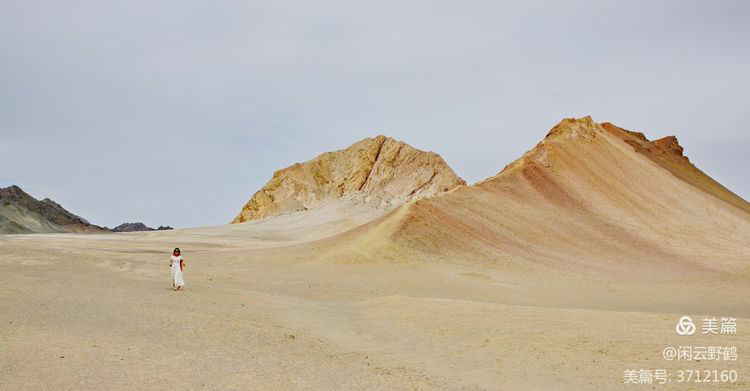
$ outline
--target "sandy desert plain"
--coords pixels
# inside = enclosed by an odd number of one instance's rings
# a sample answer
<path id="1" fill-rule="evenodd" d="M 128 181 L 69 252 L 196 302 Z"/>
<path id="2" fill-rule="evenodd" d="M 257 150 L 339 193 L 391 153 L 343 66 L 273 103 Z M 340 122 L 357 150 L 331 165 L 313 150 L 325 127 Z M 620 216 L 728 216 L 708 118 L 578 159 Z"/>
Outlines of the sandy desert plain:
<path id="1" fill-rule="evenodd" d="M 374 156 L 361 149 L 354 153 L 369 163 L 367 176 L 350 191 L 333 173 L 309 186 L 334 186 L 339 193 L 308 192 L 298 185 L 306 180 L 282 170 L 274 178 L 298 178 L 285 206 L 271 205 L 283 198 L 274 192 L 271 204 L 253 203 L 247 222 L 222 226 L 124 234 L 37 234 L 0 236 L 0 389 L 47 390 L 191 389 L 262 390 L 543 390 L 750 389 L 750 205 L 702 173 L 687 160 L 673 137 L 648 142 L 642 135 L 586 118 L 562 120 L 535 148 L 491 178 L 420 198 L 409 193 L 383 208 L 383 196 L 402 189 L 399 167 L 422 163 L 396 153 L 381 165 L 383 141 Z M 739 376 L 735 383 L 677 383 L 641 385 L 624 384 L 625 369 L 681 369 L 736 370 Z M 737 346 L 737 361 L 667 361 L 661 355 L 665 346 Z M 678 336 L 674 326 L 683 314 L 698 320 L 707 317 L 735 317 L 736 335 L 702 335 Z M 186 263 L 186 290 L 173 292 L 169 279 L 169 257 L 172 247 L 181 247 Z M 253 218 L 252 214 L 271 206 L 278 215 Z M 335 157 L 329 163 L 301 167 L 336 168 Z M 367 193 L 372 176 L 383 180 Z"/>

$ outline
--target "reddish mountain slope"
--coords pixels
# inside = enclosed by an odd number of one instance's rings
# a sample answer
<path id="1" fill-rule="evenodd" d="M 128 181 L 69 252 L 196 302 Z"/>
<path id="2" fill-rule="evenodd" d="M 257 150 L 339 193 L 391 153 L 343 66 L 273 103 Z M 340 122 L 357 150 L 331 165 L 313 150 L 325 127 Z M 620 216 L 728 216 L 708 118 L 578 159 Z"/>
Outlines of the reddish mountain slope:
<path id="1" fill-rule="evenodd" d="M 399 260 L 420 259 L 428 261 L 439 259 L 504 263 L 518 271 L 540 266 L 569 271 L 598 270 L 623 273 L 647 273 L 673 270 L 687 273 L 709 271 L 720 272 L 746 270 L 750 265 L 750 205 L 693 166 L 673 136 L 649 142 L 641 133 L 630 132 L 607 123 L 599 124 L 586 117 L 579 119 L 565 119 L 552 129 L 540 143 L 497 175 L 474 185 L 461 187 L 441 195 L 409 203 L 381 218 L 331 240 L 332 246 L 325 256 L 343 262 L 383 259 Z"/>

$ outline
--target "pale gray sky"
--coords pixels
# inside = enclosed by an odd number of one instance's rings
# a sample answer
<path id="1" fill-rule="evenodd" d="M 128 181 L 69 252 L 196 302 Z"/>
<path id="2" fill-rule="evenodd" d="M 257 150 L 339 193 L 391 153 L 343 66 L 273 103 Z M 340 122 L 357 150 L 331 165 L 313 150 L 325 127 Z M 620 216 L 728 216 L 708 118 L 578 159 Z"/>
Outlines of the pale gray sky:
<path id="1" fill-rule="evenodd" d="M 692 162 L 747 200 L 750 196 L 748 174 L 750 143 L 748 97 L 750 90 L 750 2 L 738 1 L 446 1 L 118 1 L 0 0 L 0 186 L 17 184 L 38 198 L 49 197 L 96 224 L 114 226 L 129 220 L 185 227 L 227 223 L 275 170 L 380 133 L 441 154 L 458 174 L 471 183 L 492 175 L 534 145 L 563 117 L 592 115 L 595 120 L 645 132 L 651 139 L 676 133 Z"/>

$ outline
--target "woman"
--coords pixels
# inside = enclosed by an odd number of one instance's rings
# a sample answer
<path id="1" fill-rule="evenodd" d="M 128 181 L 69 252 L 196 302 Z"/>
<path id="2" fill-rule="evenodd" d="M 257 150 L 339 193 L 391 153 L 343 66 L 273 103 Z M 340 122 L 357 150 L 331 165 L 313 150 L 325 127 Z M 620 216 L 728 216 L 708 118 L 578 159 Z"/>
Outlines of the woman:
<path id="1" fill-rule="evenodd" d="M 184 262 L 181 256 L 180 248 L 175 248 L 171 257 L 170 264 L 172 278 L 173 284 L 173 289 L 176 291 L 184 287 L 185 283 L 183 277 Z"/>

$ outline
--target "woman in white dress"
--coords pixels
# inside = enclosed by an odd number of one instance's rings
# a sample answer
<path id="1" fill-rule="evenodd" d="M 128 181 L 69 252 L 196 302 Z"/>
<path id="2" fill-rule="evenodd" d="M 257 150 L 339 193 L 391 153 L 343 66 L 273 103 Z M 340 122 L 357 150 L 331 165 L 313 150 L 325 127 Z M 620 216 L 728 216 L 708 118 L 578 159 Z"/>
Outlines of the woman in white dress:
<path id="1" fill-rule="evenodd" d="M 180 248 L 175 248 L 171 257 L 170 262 L 171 273 L 173 284 L 173 289 L 176 291 L 184 287 L 185 283 L 183 277 L 184 262 L 181 256 Z"/>

